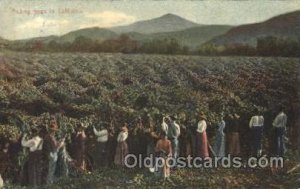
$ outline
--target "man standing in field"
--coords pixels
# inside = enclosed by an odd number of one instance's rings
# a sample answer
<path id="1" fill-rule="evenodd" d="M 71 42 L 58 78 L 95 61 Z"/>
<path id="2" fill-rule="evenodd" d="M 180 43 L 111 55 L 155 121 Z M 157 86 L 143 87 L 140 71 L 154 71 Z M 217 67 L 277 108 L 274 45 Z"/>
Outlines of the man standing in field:
<path id="1" fill-rule="evenodd" d="M 284 108 L 282 107 L 280 107 L 280 109 L 279 113 L 276 117 L 273 122 L 273 124 L 275 135 L 275 154 L 280 157 L 282 157 L 284 154 L 284 140 L 283 142 L 284 136 L 285 131 L 286 133 L 287 116 L 284 112 Z"/>
<path id="2" fill-rule="evenodd" d="M 97 166 L 98 164 L 98 168 L 102 166 L 106 166 L 107 164 L 107 146 L 108 136 L 109 134 L 107 129 L 102 125 L 101 124 L 99 132 L 95 127 L 93 127 L 93 131 L 94 133 L 97 137 L 97 150 L 96 150 L 98 154 L 97 155 L 98 159 L 96 161 Z"/>
<path id="3" fill-rule="evenodd" d="M 250 121 L 249 126 L 252 132 L 253 140 L 253 150 L 256 156 L 259 157 L 261 156 L 262 152 L 262 140 L 263 132 L 264 118 L 260 113 L 258 109 L 256 109 L 256 115 L 252 117 Z"/>

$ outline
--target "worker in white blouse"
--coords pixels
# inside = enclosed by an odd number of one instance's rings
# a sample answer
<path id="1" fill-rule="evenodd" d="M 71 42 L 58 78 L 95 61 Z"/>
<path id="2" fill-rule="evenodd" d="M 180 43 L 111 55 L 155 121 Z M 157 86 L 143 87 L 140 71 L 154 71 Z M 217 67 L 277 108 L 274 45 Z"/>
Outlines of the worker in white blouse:
<path id="1" fill-rule="evenodd" d="M 168 132 L 168 123 L 170 119 L 169 117 L 163 117 L 162 123 L 161 126 L 161 132 L 169 133 Z"/>
<path id="2" fill-rule="evenodd" d="M 261 112 L 257 109 L 255 111 L 255 115 L 250 119 L 249 126 L 251 130 L 253 138 L 253 151 L 256 156 L 259 157 L 262 155 L 262 138 L 263 134 L 264 118 L 262 114 L 261 116 Z"/>
<path id="3" fill-rule="evenodd" d="M 283 138 L 286 131 L 287 117 L 287 116 L 284 112 L 284 108 L 282 107 L 280 107 L 280 110 L 278 114 L 274 120 L 273 123 L 273 125 L 275 133 L 275 145 L 276 149 L 275 151 L 275 155 L 282 157 L 284 154 L 284 143 Z"/>
<path id="4" fill-rule="evenodd" d="M 97 154 L 97 159 L 95 161 L 98 168 L 107 165 L 107 146 L 108 136 L 109 134 L 107 129 L 102 125 L 101 124 L 99 132 L 95 127 L 93 127 L 93 131 L 95 135 L 96 137 L 97 135 L 97 146 L 96 144 L 97 150 L 96 149 Z"/>
<path id="5" fill-rule="evenodd" d="M 205 112 L 200 112 L 199 115 L 199 121 L 197 126 L 196 135 L 196 156 L 198 157 L 202 157 L 200 158 L 204 159 L 208 157 L 209 157 L 208 147 L 208 143 L 206 131 L 207 127 L 206 119 L 207 119 L 204 113 Z"/>
<path id="6" fill-rule="evenodd" d="M 128 137 L 128 124 L 126 123 L 123 124 L 125 125 L 121 128 L 121 132 L 118 134 L 117 141 L 117 146 L 115 155 L 114 162 L 116 165 L 125 166 L 125 158 L 128 153 L 128 146 L 126 141 Z"/>
<path id="7" fill-rule="evenodd" d="M 36 129 L 32 129 L 31 134 L 32 132 L 32 138 L 28 140 L 26 139 L 27 135 L 25 134 L 22 139 L 21 143 L 23 147 L 25 147 L 29 148 L 30 153 L 29 154 L 27 165 L 27 169 L 24 170 L 26 176 L 27 174 L 28 178 L 28 182 L 27 185 L 29 186 L 36 187 L 41 186 L 42 182 L 42 156 L 43 140 L 38 134 L 38 130 Z"/>

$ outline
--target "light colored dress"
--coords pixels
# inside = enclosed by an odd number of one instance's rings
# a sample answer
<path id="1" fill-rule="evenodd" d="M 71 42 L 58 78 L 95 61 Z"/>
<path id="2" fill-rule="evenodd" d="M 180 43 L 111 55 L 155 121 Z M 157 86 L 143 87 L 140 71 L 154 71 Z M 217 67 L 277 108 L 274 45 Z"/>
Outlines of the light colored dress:
<path id="1" fill-rule="evenodd" d="M 225 125 L 226 125 L 224 120 L 222 120 L 222 121 L 218 123 L 218 129 L 216 135 L 215 142 L 213 148 L 215 153 L 217 157 L 224 157 L 225 155 L 225 132 L 224 134 Z"/>
<path id="2" fill-rule="evenodd" d="M 114 164 L 124 166 L 125 164 L 125 158 L 128 153 L 128 146 L 126 140 L 128 137 L 128 132 L 122 131 L 121 131 L 118 136 L 117 141 L 117 145 L 116 152 L 114 160 Z"/>

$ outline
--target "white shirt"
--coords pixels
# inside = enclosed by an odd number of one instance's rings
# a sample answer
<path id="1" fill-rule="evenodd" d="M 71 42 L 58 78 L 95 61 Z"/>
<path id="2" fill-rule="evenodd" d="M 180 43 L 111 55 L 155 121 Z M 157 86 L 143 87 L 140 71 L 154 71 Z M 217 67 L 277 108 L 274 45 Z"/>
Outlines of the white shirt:
<path id="1" fill-rule="evenodd" d="M 250 121 L 249 124 L 249 126 L 250 128 L 255 127 L 259 127 L 264 125 L 264 117 L 262 116 L 253 116 Z"/>
<path id="2" fill-rule="evenodd" d="M 174 121 L 173 120 L 170 124 L 170 127 L 168 127 L 168 137 L 173 138 L 177 138 L 179 137 L 181 133 L 180 126 Z"/>
<path id="3" fill-rule="evenodd" d="M 119 142 L 122 142 L 126 140 L 128 137 L 128 132 L 127 132 L 121 131 L 123 132 L 120 132 L 117 138 L 118 143 Z"/>
<path id="4" fill-rule="evenodd" d="M 280 112 L 276 117 L 273 122 L 273 126 L 276 127 L 286 127 L 287 120 L 287 116 L 284 112 Z"/>
<path id="5" fill-rule="evenodd" d="M 0 187 L 1 189 L 4 185 L 4 182 L 0 173 Z"/>
<path id="6" fill-rule="evenodd" d="M 202 120 L 198 122 L 197 132 L 202 133 L 206 130 L 207 126 L 206 121 L 204 120 Z"/>
<path id="7" fill-rule="evenodd" d="M 168 130 L 168 125 L 164 120 L 161 125 L 162 129 L 162 131 L 166 132 L 167 134 Z"/>
<path id="8" fill-rule="evenodd" d="M 100 142 L 107 142 L 108 140 L 108 131 L 107 129 L 103 129 L 99 131 L 97 131 L 94 127 L 93 129 L 94 133 L 97 137 L 97 141 Z"/>
<path id="9" fill-rule="evenodd" d="M 33 152 L 37 150 L 42 150 L 43 142 L 43 140 L 38 136 L 31 138 L 33 139 L 27 140 L 25 138 L 26 134 L 22 139 L 22 143 L 21 141 L 22 146 L 27 147 L 29 148 L 30 152 Z"/>
<path id="10" fill-rule="evenodd" d="M 177 132 L 177 138 L 181 133 L 180 127 L 174 120 L 174 124 L 176 128 Z"/>

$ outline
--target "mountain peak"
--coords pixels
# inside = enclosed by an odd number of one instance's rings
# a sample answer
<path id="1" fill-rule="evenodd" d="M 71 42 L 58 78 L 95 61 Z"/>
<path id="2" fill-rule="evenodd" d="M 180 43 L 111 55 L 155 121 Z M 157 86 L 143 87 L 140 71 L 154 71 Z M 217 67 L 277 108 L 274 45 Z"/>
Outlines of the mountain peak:
<path id="1" fill-rule="evenodd" d="M 174 22 L 174 24 L 194 24 L 198 25 L 197 24 L 184 18 L 177 15 L 176 14 L 168 13 L 169 14 L 165 14 L 159 17 L 155 18 L 149 21 L 160 21 L 165 22 L 163 21 L 168 22 Z"/>
<path id="2" fill-rule="evenodd" d="M 158 18 L 175 18 L 173 17 L 177 18 L 181 18 L 181 17 L 175 14 L 170 13 L 166 13 L 168 14 L 165 14 Z"/>
<path id="3" fill-rule="evenodd" d="M 147 34 L 154 33 L 169 32 L 183 30 L 185 29 L 199 26 L 199 24 L 193 22 L 174 14 L 170 13 L 169 13 L 153 19 L 147 20 L 139 21 L 130 25 L 124 26 L 120 26 L 111 28 L 111 30 L 116 32 L 118 33 L 122 33 L 135 32 Z"/>

